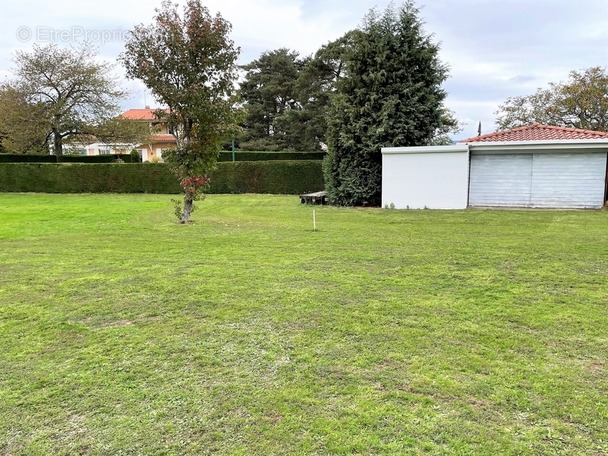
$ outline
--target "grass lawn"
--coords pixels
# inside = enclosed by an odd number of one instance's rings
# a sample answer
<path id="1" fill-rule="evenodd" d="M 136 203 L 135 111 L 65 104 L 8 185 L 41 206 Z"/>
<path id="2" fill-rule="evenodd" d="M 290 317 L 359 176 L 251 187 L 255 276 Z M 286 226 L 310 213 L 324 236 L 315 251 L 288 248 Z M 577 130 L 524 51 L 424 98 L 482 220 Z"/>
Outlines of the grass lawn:
<path id="1" fill-rule="evenodd" d="M 211 195 L 194 214 L 195 223 L 184 227 L 173 222 L 171 195 L 42 195 L 0 194 L 0 455 L 101 454 L 234 454 L 248 455 L 293 454 L 608 454 L 608 211 L 411 211 L 317 208 L 318 231 L 312 232 L 311 208 L 299 205 L 298 197 Z"/>

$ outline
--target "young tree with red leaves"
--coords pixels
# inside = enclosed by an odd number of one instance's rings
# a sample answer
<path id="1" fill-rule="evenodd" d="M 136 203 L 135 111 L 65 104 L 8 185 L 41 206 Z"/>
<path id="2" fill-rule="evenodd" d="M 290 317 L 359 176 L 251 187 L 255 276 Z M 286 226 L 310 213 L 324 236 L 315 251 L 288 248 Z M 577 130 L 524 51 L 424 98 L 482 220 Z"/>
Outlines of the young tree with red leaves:
<path id="1" fill-rule="evenodd" d="M 203 197 L 203 190 L 208 183 L 208 174 L 215 166 L 222 141 L 233 131 L 236 125 L 236 112 L 233 99 L 237 72 L 236 60 L 240 50 L 229 37 L 232 25 L 219 15 L 212 16 L 199 0 L 188 0 L 180 17 L 177 5 L 167 0 L 157 9 L 153 24 L 148 26 L 142 24 L 135 27 L 125 45 L 125 52 L 119 57 L 126 69 L 128 77 L 142 80 L 158 100 L 169 108 L 168 123 L 176 138 L 177 148 L 164 153 L 163 157 L 180 182 L 184 191 L 183 207 L 177 208 L 181 223 L 187 223 L 194 208 L 194 201 Z"/>

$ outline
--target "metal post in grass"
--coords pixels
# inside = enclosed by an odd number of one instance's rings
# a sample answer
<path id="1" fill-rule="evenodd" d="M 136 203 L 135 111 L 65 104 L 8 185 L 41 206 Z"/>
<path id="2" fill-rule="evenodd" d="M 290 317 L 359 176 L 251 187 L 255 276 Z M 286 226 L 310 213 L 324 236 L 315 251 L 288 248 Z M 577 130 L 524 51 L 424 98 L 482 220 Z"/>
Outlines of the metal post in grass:
<path id="1" fill-rule="evenodd" d="M 313 231 L 316 231 L 316 210 L 313 208 L 312 214 L 313 218 Z"/>
<path id="2" fill-rule="evenodd" d="M 234 163 L 235 159 L 235 139 L 233 135 L 232 142 L 232 160 Z"/>

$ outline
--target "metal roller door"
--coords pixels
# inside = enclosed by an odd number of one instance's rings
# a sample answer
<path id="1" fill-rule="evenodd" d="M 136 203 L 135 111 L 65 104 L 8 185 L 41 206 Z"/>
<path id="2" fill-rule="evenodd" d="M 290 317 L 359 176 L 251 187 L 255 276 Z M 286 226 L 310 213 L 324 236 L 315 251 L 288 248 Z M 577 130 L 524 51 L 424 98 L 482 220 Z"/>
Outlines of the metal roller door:
<path id="1" fill-rule="evenodd" d="M 606 167 L 606 153 L 590 153 L 586 154 L 534 154 L 533 163 L 533 174 L 531 200 L 531 207 L 564 208 L 597 208 L 603 205 L 605 187 Z"/>
<path id="2" fill-rule="evenodd" d="M 530 205 L 532 172 L 532 154 L 511 154 L 507 155 L 471 155 L 469 206 L 525 207 Z"/>
<path id="3" fill-rule="evenodd" d="M 469 206 L 526 207 L 571 208 L 600 208 L 604 202 L 606 167 L 606 153 L 564 154 L 544 153 L 525 154 L 471 155 Z"/>

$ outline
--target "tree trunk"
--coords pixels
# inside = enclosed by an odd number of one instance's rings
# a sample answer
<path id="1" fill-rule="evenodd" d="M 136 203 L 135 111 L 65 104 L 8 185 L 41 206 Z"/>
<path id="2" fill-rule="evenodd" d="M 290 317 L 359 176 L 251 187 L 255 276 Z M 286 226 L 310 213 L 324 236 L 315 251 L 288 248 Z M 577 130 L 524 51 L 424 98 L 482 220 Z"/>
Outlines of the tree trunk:
<path id="1" fill-rule="evenodd" d="M 58 156 L 62 156 L 62 138 L 60 134 L 57 129 L 53 128 L 53 133 L 54 154 L 54 155 Z"/>
<path id="2" fill-rule="evenodd" d="M 187 191 L 185 192 L 184 201 L 184 205 L 182 214 L 182 218 L 180 222 L 180 223 L 185 224 L 189 222 L 190 220 L 190 216 L 192 212 L 193 208 L 193 199 L 189 192 Z"/>

